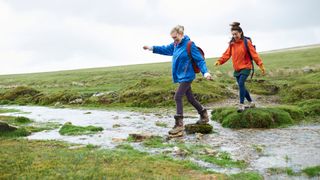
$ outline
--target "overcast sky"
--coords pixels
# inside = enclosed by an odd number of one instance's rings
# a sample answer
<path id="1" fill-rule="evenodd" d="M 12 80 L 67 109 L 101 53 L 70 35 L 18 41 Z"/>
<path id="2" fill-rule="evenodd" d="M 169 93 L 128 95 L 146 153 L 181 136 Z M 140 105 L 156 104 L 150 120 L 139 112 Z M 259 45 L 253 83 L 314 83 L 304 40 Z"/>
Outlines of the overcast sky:
<path id="1" fill-rule="evenodd" d="M 11 74 L 85 68 L 170 61 L 171 57 L 153 54 L 142 49 L 142 45 L 165 45 L 173 42 L 169 34 L 172 27 L 179 24 L 185 26 L 185 33 L 199 46 L 205 51 L 207 57 L 216 57 L 221 55 L 227 47 L 227 43 L 231 37 L 229 23 L 235 21 L 240 22 L 246 36 L 251 37 L 258 51 L 263 51 L 312 44 L 320 44 L 320 0 L 208 0 L 77 0 L 0 0 L 0 74 Z"/>

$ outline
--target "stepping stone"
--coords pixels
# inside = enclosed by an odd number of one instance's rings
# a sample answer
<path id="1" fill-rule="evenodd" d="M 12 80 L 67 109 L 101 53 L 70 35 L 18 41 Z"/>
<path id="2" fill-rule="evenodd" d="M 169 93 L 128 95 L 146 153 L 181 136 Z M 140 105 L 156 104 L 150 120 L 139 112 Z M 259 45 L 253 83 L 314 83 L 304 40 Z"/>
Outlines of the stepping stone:
<path id="1" fill-rule="evenodd" d="M 202 134 L 208 134 L 213 132 L 213 126 L 209 124 L 186 124 L 185 126 L 185 130 L 187 134 L 201 133 Z"/>
<path id="2" fill-rule="evenodd" d="M 176 134 L 173 134 L 175 135 L 169 134 L 167 137 L 167 139 L 178 138 L 179 137 L 183 137 L 184 133 L 185 132 L 180 132 Z"/>

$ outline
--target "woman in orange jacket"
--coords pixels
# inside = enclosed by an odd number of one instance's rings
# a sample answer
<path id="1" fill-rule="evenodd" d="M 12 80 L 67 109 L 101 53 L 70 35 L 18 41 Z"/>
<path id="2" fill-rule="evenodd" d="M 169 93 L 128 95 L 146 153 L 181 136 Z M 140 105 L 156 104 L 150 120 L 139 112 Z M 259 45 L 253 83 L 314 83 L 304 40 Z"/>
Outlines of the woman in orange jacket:
<path id="1" fill-rule="evenodd" d="M 230 23 L 231 29 L 232 38 L 227 49 L 215 64 L 217 66 L 224 64 L 226 62 L 232 57 L 232 61 L 234 70 L 234 76 L 236 79 L 239 87 L 239 91 L 240 103 L 238 108 L 238 112 L 241 112 L 245 109 L 244 102 L 245 97 L 249 103 L 249 107 L 256 107 L 252 100 L 248 91 L 245 86 L 245 82 L 247 78 L 250 74 L 253 65 L 251 59 L 251 57 L 259 67 L 263 75 L 265 74 L 265 69 L 261 59 L 257 53 L 249 38 L 245 39 L 243 31 L 238 22 L 235 22 L 231 24 Z M 245 40 L 247 41 L 247 45 L 248 49 L 247 49 L 245 44 Z"/>

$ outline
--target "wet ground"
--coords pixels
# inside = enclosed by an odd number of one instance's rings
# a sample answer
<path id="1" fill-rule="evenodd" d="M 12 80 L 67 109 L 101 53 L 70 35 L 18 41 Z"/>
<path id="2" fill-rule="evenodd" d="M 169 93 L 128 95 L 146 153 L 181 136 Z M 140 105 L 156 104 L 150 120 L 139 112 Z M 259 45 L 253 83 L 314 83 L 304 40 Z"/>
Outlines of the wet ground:
<path id="1" fill-rule="evenodd" d="M 187 135 L 179 140 L 192 144 L 199 143 L 208 145 L 214 150 L 230 152 L 233 159 L 246 161 L 249 166 L 244 170 L 233 168 L 222 168 L 215 165 L 201 161 L 195 158 L 189 158 L 193 161 L 211 170 L 228 174 L 243 171 L 258 171 L 267 179 L 307 179 L 307 176 L 289 177 L 283 174 L 277 175 L 271 175 L 267 173 L 268 168 L 284 168 L 288 167 L 297 172 L 306 167 L 320 165 L 320 125 L 293 126 L 293 127 L 277 129 L 248 129 L 234 130 L 221 127 L 221 125 L 213 121 L 209 123 L 212 124 L 216 133 L 205 135 L 200 138 L 195 135 Z M 59 134 L 58 129 L 34 133 L 27 137 L 28 139 L 57 140 L 61 140 L 73 143 L 97 145 L 106 148 L 113 148 L 127 138 L 130 133 L 148 133 L 164 137 L 166 136 L 168 131 L 173 125 L 173 118 L 165 113 L 144 113 L 120 111 L 87 110 L 67 109 L 61 109 L 31 106 L 0 106 L 2 108 L 18 109 L 22 112 L 14 113 L 7 113 L 1 115 L 24 116 L 33 120 L 37 123 L 50 122 L 58 123 L 62 125 L 66 122 L 71 122 L 75 125 L 84 126 L 90 125 L 104 127 L 103 131 L 99 133 L 90 135 L 70 136 L 63 136 Z M 167 149 L 144 148 L 140 143 L 131 143 L 135 148 L 152 153 L 159 153 Z M 192 113 L 185 119 L 185 123 L 194 123 L 197 119 L 197 114 Z M 155 122 L 167 124 L 167 127 L 158 127 Z M 175 147 L 171 148 L 173 152 Z"/>

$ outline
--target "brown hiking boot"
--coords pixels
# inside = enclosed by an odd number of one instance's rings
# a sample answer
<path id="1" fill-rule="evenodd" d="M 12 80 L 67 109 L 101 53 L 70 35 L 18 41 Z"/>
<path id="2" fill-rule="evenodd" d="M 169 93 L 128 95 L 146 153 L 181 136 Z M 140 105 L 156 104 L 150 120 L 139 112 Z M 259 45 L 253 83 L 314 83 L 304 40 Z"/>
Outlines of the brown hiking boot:
<path id="1" fill-rule="evenodd" d="M 209 117 L 206 109 L 203 109 L 200 113 L 200 119 L 195 123 L 198 124 L 208 124 L 209 120 Z"/>
<path id="2" fill-rule="evenodd" d="M 168 132 L 170 135 L 174 135 L 180 133 L 184 131 L 183 120 L 183 116 L 181 115 L 176 115 L 174 116 L 175 122 L 175 126 Z"/>

